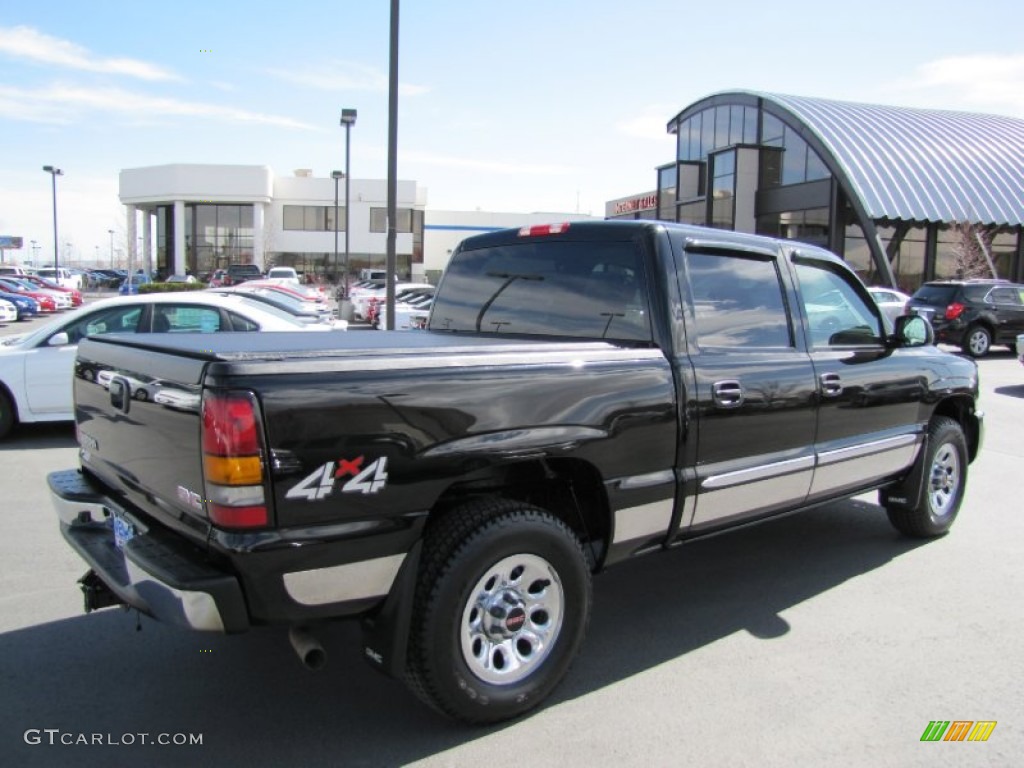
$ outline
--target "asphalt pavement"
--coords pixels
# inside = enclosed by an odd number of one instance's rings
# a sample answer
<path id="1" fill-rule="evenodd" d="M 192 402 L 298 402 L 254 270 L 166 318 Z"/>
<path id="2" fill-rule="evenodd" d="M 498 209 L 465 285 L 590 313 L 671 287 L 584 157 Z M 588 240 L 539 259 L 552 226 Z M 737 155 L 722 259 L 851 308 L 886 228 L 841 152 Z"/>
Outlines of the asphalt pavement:
<path id="1" fill-rule="evenodd" d="M 46 491 L 45 475 L 76 464 L 74 433 L 70 425 L 25 425 L 0 446 L 4 532 L 0 543 L 0 765 L 19 766 L 531 766 L 830 766 L 1018 766 L 1024 755 L 1024 626 L 1022 552 L 1024 525 L 1016 479 L 1024 464 L 1024 367 L 1003 349 L 980 363 L 987 431 L 983 452 L 970 469 L 967 497 L 951 534 L 927 543 L 898 537 L 872 494 L 638 559 L 596 577 L 594 616 L 581 653 L 566 680 L 542 709 L 512 724 L 468 729 L 428 711 L 397 682 L 379 675 L 360 659 L 358 627 L 340 624 L 323 634 L 330 661 L 319 674 L 301 668 L 281 629 L 264 629 L 233 637 L 195 635 L 114 609 L 84 616 L 76 583 L 86 567 L 62 540 Z M 993 721 L 997 724 L 985 742 L 920 741 L 932 721 Z"/>

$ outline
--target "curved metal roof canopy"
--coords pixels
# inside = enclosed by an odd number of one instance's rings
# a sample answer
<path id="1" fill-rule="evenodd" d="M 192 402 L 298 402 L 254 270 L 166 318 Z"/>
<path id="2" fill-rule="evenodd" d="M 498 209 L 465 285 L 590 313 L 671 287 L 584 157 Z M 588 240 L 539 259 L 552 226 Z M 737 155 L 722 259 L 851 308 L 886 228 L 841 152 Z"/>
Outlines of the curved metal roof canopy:
<path id="1" fill-rule="evenodd" d="M 897 219 L 913 221 L 945 222 L 964 221 L 988 225 L 1024 226 L 1024 120 L 993 115 L 853 103 L 776 94 L 744 92 L 772 103 L 804 125 L 825 147 L 872 219 Z"/>

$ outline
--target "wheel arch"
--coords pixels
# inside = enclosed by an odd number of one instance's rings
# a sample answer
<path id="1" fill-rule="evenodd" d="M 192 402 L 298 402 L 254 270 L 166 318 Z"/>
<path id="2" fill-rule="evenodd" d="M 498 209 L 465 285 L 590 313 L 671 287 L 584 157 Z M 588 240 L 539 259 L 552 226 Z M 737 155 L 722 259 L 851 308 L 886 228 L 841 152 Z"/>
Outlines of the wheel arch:
<path id="1" fill-rule="evenodd" d="M 524 502 L 548 511 L 566 523 L 579 538 L 588 554 L 592 570 L 596 568 L 606 551 L 611 529 L 610 504 L 601 473 L 592 463 L 580 459 L 539 457 L 518 461 L 493 464 L 455 482 L 442 493 L 429 512 L 426 526 L 430 527 L 468 499 L 473 497 L 492 496 Z"/>
<path id="2" fill-rule="evenodd" d="M 18 424 L 21 420 L 18 399 L 12 391 L 3 380 L 0 380 L 0 394 L 4 395 L 10 404 L 12 420 L 11 425 L 12 428 Z"/>
<path id="3" fill-rule="evenodd" d="M 975 410 L 973 400 L 965 396 L 945 398 L 938 403 L 932 414 L 932 419 L 936 416 L 945 416 L 957 422 L 963 430 L 967 441 L 969 461 L 973 462 L 980 450 L 982 434 L 981 422 Z"/>

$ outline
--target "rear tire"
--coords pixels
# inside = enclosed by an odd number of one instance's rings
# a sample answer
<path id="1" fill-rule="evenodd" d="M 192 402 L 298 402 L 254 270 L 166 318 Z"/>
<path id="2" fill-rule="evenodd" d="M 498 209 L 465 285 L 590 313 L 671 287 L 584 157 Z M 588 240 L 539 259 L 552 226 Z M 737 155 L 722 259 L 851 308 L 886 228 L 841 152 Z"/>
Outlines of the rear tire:
<path id="1" fill-rule="evenodd" d="M 946 417 L 935 417 L 930 424 L 928 445 L 923 459 L 924 469 L 921 488 L 916 506 L 910 509 L 894 505 L 887 505 L 888 518 L 896 529 L 905 535 L 918 538 L 930 538 L 946 534 L 957 516 L 963 497 L 967 480 L 968 456 L 966 440 L 961 426 L 955 421 Z"/>
<path id="2" fill-rule="evenodd" d="M 513 718 L 538 706 L 564 677 L 577 653 L 588 625 L 592 597 L 590 571 L 580 541 L 564 522 L 545 511 L 520 502 L 498 499 L 471 501 L 451 511 L 427 531 L 416 592 L 406 680 L 411 690 L 435 710 L 468 723 L 491 723 Z"/>
<path id="3" fill-rule="evenodd" d="M 9 396 L 4 391 L 0 390 L 0 439 L 5 438 L 11 431 L 16 421 L 14 406 Z"/>
<path id="4" fill-rule="evenodd" d="M 968 328 L 965 334 L 962 349 L 974 358 L 980 358 L 985 356 L 990 350 L 992 338 L 988 329 L 980 325 L 975 325 Z"/>

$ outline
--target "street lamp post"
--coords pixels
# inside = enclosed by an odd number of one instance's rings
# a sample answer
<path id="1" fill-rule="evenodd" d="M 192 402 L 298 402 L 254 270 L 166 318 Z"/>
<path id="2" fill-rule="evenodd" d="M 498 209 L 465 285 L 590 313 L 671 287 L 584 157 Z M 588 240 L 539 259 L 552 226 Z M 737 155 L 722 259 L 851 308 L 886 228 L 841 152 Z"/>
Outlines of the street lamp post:
<path id="1" fill-rule="evenodd" d="M 346 135 L 345 168 L 345 208 L 346 212 L 345 221 L 345 236 L 344 283 L 343 295 L 344 299 L 348 300 L 348 282 L 350 247 L 350 132 L 357 119 L 357 109 L 343 108 L 341 112 L 340 124 L 344 126 Z"/>
<path id="2" fill-rule="evenodd" d="M 31 250 L 32 265 L 36 267 L 37 253 L 38 246 L 36 240 L 30 240 Z"/>
<path id="3" fill-rule="evenodd" d="M 59 265 L 58 251 L 59 245 L 58 238 L 57 215 L 56 190 L 56 177 L 63 174 L 62 170 L 50 165 L 45 165 L 42 169 L 51 175 L 52 179 L 53 220 L 54 236 L 54 268 L 56 272 Z"/>
<path id="4" fill-rule="evenodd" d="M 114 237 L 114 230 L 108 228 L 108 233 L 110 237 L 110 268 L 113 269 L 114 267 L 114 243 L 113 245 Z"/>
<path id="5" fill-rule="evenodd" d="M 338 208 L 339 204 L 339 180 L 344 174 L 340 171 L 336 170 L 331 172 L 331 176 L 334 181 L 334 215 L 333 220 L 334 240 L 333 263 L 334 272 L 336 278 L 338 273 L 338 216 L 339 212 Z M 339 317 L 341 312 L 341 304 L 339 299 Z"/>

